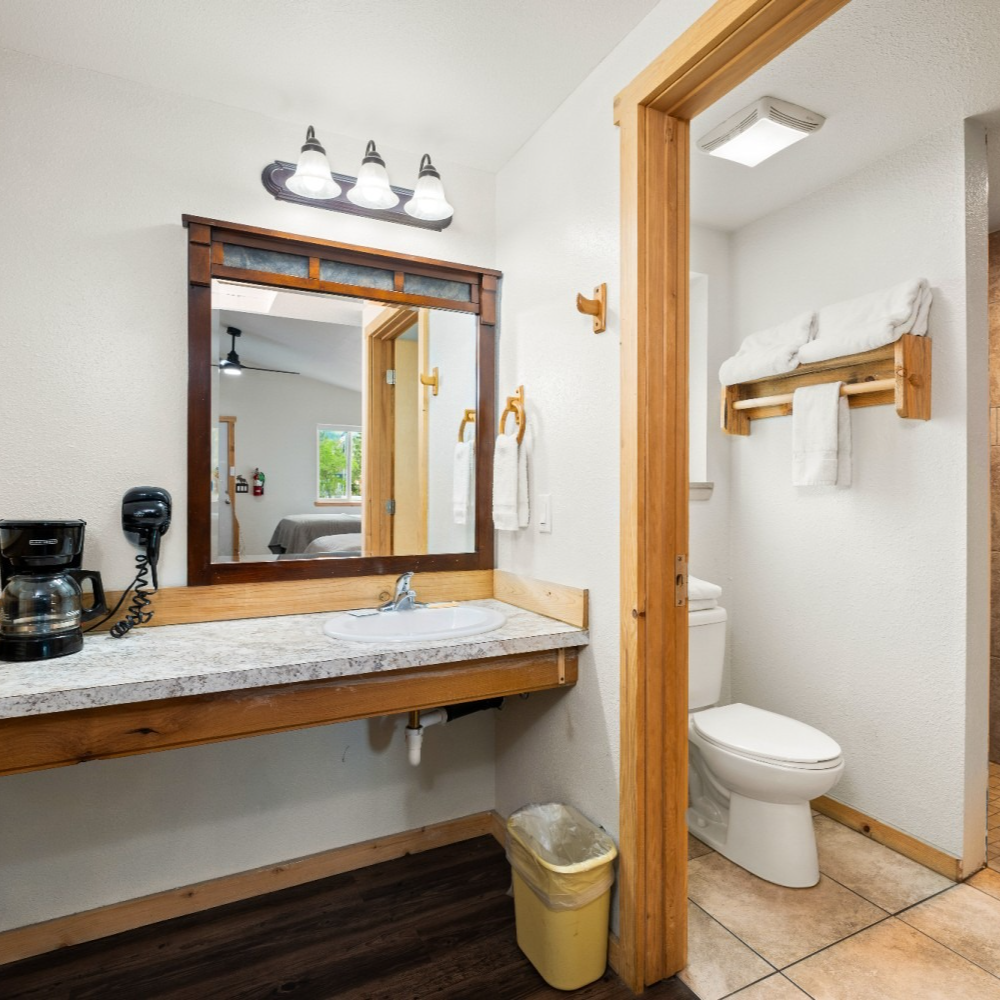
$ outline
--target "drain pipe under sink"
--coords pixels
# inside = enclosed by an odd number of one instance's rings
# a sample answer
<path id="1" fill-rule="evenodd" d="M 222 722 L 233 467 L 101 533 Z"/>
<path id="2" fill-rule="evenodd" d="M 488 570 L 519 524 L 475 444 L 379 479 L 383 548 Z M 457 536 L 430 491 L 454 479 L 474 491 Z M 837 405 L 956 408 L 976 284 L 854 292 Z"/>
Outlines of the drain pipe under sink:
<path id="1" fill-rule="evenodd" d="M 409 763 L 413 766 L 420 766 L 424 729 L 431 726 L 445 723 L 469 714 L 489 709 L 502 707 L 505 700 L 501 697 L 453 705 L 422 712 L 418 711 L 411 711 L 405 734 Z"/>

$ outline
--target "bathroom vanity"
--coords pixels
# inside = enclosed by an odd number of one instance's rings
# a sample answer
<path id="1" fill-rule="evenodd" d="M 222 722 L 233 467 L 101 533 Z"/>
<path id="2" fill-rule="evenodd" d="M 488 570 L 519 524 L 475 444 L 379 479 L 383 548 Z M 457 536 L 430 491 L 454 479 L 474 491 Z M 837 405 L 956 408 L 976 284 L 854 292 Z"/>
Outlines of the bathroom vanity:
<path id="1" fill-rule="evenodd" d="M 82 653 L 54 661 L 0 666 L 0 776 L 16 773 L 410 711 L 461 702 L 571 686 L 576 682 L 578 649 L 589 642 L 588 631 L 493 599 L 468 603 L 500 610 L 507 622 L 493 632 L 457 638 L 415 642 L 364 643 L 331 639 L 322 632 L 330 612 L 167 626 L 138 630 L 120 642 L 106 635 L 90 636 Z"/>

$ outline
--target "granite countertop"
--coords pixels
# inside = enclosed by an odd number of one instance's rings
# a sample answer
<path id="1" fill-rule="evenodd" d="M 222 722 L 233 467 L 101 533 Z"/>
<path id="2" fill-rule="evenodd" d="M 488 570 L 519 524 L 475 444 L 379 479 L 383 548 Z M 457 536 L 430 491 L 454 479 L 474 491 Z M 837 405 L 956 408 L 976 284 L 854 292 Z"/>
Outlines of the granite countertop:
<path id="1" fill-rule="evenodd" d="M 464 603 L 497 609 L 508 617 L 504 626 L 489 633 L 435 641 L 368 643 L 331 639 L 321 629 L 334 612 L 135 629 L 120 641 L 104 633 L 87 637 L 82 652 L 58 659 L 20 663 L 0 662 L 0 719 L 120 704 L 393 671 L 422 666 L 581 646 L 589 643 L 588 631 L 492 599 Z"/>

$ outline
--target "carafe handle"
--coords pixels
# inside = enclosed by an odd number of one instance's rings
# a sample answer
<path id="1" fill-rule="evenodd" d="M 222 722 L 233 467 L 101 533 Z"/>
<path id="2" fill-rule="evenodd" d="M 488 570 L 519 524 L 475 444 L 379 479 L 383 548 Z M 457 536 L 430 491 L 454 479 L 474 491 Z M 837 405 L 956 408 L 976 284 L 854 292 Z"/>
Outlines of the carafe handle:
<path id="1" fill-rule="evenodd" d="M 81 601 L 81 624 L 88 622 L 102 614 L 106 614 L 108 610 L 106 603 L 102 580 L 99 572 L 73 569 L 68 571 L 68 575 L 72 577 L 80 586 L 84 580 L 91 580 L 93 587 L 93 602 L 90 608 L 84 608 Z"/>

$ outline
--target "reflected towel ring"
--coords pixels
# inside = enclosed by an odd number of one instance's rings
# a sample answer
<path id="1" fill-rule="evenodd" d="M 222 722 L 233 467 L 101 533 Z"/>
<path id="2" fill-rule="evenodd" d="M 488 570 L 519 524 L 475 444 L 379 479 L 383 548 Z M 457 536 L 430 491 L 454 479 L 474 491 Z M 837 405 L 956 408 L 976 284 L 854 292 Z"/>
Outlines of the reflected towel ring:
<path id="1" fill-rule="evenodd" d="M 471 423 L 475 423 L 476 417 L 476 410 L 467 408 L 464 412 L 458 431 L 458 442 L 463 443 L 465 440 L 465 433 L 467 425 Z"/>
<path id="2" fill-rule="evenodd" d="M 516 436 L 518 444 L 522 443 L 526 427 L 526 418 L 524 404 L 524 388 L 521 384 L 514 396 L 507 397 L 506 404 L 499 421 L 499 435 L 506 435 L 506 420 L 509 415 L 514 415 L 518 429 Z"/>

